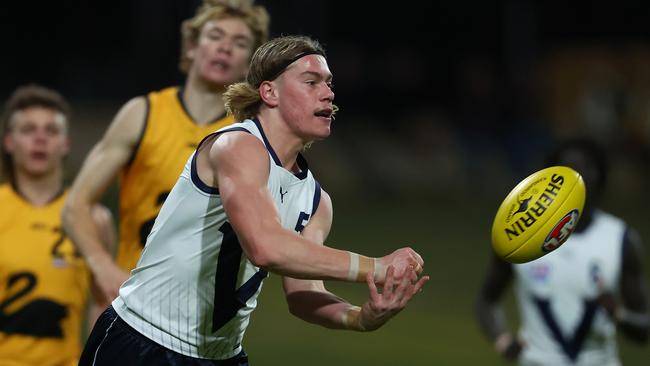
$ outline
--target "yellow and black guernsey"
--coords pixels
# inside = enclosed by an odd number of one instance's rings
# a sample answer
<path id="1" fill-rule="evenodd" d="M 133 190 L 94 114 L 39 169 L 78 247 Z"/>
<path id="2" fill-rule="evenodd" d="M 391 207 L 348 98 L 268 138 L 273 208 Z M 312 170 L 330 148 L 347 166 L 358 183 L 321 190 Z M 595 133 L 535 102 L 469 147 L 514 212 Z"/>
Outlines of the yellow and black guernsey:
<path id="1" fill-rule="evenodd" d="M 147 112 L 145 124 L 141 138 L 132 160 L 121 172 L 119 206 L 120 228 L 120 237 L 117 256 L 117 264 L 128 272 L 135 267 L 155 219 L 162 205 L 178 178 L 187 160 L 198 144 L 206 135 L 234 122 L 233 117 L 224 115 L 214 119 L 210 124 L 198 125 L 189 114 L 182 101 L 182 90 L 176 86 L 147 94 Z"/>
<path id="2" fill-rule="evenodd" d="M 46 206 L 35 207 L 19 196 L 10 184 L 2 184 L 0 190 L 0 365 L 76 365 L 80 352 L 81 323 L 85 316 L 86 302 L 89 290 L 90 278 L 89 270 L 71 242 L 62 232 L 61 213 L 66 193 L 62 193 Z"/>

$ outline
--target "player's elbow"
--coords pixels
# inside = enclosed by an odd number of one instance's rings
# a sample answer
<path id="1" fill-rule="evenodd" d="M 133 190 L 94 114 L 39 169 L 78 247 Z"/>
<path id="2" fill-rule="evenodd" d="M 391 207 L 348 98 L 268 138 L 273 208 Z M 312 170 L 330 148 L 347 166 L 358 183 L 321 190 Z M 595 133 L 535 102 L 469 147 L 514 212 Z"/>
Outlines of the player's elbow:
<path id="1" fill-rule="evenodd" d="M 267 243 L 265 243 L 258 239 L 253 239 L 248 247 L 247 253 L 246 253 L 249 260 L 252 264 L 260 268 L 269 269 L 273 267 L 275 263 L 275 258 Z"/>
<path id="2" fill-rule="evenodd" d="M 269 271 L 274 272 L 283 265 L 283 260 L 285 259 L 278 245 L 274 245 L 275 240 L 274 240 L 272 235 L 266 235 L 263 237 L 259 236 L 251 240 L 246 251 L 247 257 L 252 264 L 258 267 L 263 268 Z"/>
<path id="3" fill-rule="evenodd" d="M 253 250 L 248 254 L 248 258 L 251 263 L 256 266 L 262 268 L 266 269 L 269 268 L 271 261 L 268 254 L 266 252 L 265 254 L 263 250 Z"/>
<path id="4" fill-rule="evenodd" d="M 61 212 L 63 226 L 67 229 L 72 222 L 74 222 L 74 218 L 76 214 L 75 202 L 69 198 L 65 201 L 63 208 Z"/>
<path id="5" fill-rule="evenodd" d="M 294 316 L 301 319 L 303 318 L 302 315 L 301 308 L 297 302 L 292 300 L 292 296 L 287 296 L 286 301 L 287 299 L 287 305 L 289 313 Z"/>
<path id="6" fill-rule="evenodd" d="M 91 206 L 72 194 L 69 194 L 65 202 L 61 212 L 62 221 L 64 228 L 68 231 L 72 227 L 73 223 L 77 221 L 80 216 L 87 215 L 89 216 L 92 215 L 91 210 Z"/>

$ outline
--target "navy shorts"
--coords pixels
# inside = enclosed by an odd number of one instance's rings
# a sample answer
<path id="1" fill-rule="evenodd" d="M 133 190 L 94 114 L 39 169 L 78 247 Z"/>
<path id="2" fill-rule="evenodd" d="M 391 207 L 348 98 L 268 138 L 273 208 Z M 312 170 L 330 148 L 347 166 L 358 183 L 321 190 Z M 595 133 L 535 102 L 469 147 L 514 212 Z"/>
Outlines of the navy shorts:
<path id="1" fill-rule="evenodd" d="M 248 366 L 248 357 L 244 351 L 232 358 L 224 360 L 212 360 L 189 357 L 165 348 L 139 333 L 120 318 L 110 305 L 107 310 L 99 317 L 86 343 L 79 362 L 79 366 L 112 366 L 117 365 L 126 366 L 175 365 L 202 366 Z"/>

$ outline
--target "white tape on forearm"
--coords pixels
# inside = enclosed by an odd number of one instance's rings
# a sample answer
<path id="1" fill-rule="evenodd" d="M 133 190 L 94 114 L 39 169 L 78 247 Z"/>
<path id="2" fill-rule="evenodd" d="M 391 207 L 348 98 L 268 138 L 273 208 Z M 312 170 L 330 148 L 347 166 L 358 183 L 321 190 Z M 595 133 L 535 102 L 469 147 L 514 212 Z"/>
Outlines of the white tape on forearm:
<path id="1" fill-rule="evenodd" d="M 362 325 L 360 323 L 360 318 L 361 308 L 358 306 L 354 306 L 352 305 L 343 310 L 342 315 L 342 323 L 345 329 L 364 330 Z"/>
<path id="2" fill-rule="evenodd" d="M 349 319 L 348 315 L 349 311 L 349 308 L 347 308 L 342 311 L 341 320 L 344 327 L 344 328 L 349 329 Z"/>
<path id="3" fill-rule="evenodd" d="M 356 282 L 358 278 L 359 272 L 359 255 L 355 253 L 349 251 L 350 255 L 350 262 L 348 276 L 347 278 L 349 282 L 350 281 Z"/>
<path id="4" fill-rule="evenodd" d="M 379 282 L 383 273 L 383 269 L 382 267 L 381 260 L 378 258 L 374 258 L 374 262 L 373 277 L 375 282 Z"/>

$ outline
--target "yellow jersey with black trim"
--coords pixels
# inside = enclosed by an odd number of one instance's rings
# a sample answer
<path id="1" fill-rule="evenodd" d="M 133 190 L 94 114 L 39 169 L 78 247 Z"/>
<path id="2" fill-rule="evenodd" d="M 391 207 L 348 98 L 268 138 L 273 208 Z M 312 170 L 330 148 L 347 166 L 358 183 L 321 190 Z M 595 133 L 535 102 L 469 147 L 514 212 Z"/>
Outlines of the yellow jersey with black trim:
<path id="1" fill-rule="evenodd" d="M 147 113 L 144 130 L 132 161 L 121 172 L 119 207 L 119 241 L 116 264 L 128 272 L 135 267 L 156 217 L 162 205 L 178 178 L 188 158 L 206 135 L 234 122 L 233 116 L 222 116 L 205 125 L 199 125 L 190 116 L 182 101 L 182 89 L 175 86 L 147 94 Z"/>
<path id="2" fill-rule="evenodd" d="M 76 365 L 80 354 L 81 329 L 85 314 L 90 282 L 90 273 L 84 261 L 71 242 L 62 232 L 61 213 L 67 191 L 43 207 L 35 207 L 20 197 L 8 183 L 0 187 L 0 274 L 0 365 Z"/>

